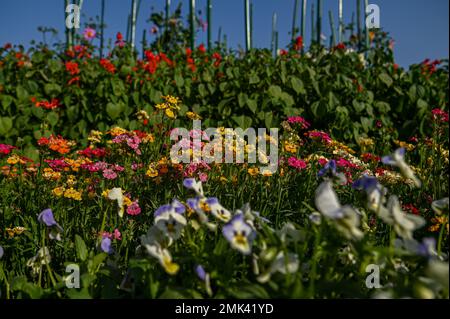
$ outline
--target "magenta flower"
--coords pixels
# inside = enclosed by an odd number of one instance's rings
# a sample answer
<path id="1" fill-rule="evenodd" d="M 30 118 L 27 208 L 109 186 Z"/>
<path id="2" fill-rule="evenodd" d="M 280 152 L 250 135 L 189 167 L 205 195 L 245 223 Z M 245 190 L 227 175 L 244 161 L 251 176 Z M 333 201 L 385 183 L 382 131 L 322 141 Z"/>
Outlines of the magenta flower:
<path id="1" fill-rule="evenodd" d="M 85 40 L 89 41 L 95 38 L 96 34 L 96 33 L 95 29 L 91 28 L 90 29 L 89 27 L 85 29 L 83 33 L 83 36 Z"/>
<path id="2" fill-rule="evenodd" d="M 140 208 L 137 200 L 136 199 L 129 207 L 128 205 L 127 212 L 128 214 L 134 216 L 139 215 L 141 212 L 141 208 Z"/>
<path id="3" fill-rule="evenodd" d="M 111 169 L 105 169 L 103 172 L 103 177 L 105 177 L 107 179 L 112 180 L 116 178 L 117 178 L 117 173 L 115 172 Z"/>
<path id="4" fill-rule="evenodd" d="M 304 169 L 308 166 L 307 165 L 306 162 L 300 159 L 298 159 L 294 157 L 290 157 L 288 160 L 288 165 L 299 170 Z"/>
<path id="5" fill-rule="evenodd" d="M 299 116 L 291 116 L 290 118 L 289 116 L 287 120 L 289 124 L 298 124 L 300 125 L 302 129 L 307 129 L 310 127 L 310 123 L 306 121 L 303 117 Z"/>

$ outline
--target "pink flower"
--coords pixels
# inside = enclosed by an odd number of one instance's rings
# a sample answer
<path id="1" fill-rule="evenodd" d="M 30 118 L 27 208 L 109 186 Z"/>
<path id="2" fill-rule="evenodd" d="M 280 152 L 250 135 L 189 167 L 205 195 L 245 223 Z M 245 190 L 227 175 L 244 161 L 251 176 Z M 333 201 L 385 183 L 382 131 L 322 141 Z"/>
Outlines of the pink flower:
<path id="1" fill-rule="evenodd" d="M 208 175 L 207 174 L 202 172 L 203 173 L 199 173 L 198 175 L 201 182 L 206 182 L 208 178 Z"/>
<path id="2" fill-rule="evenodd" d="M 138 215 L 141 213 L 141 208 L 140 208 L 137 200 L 136 199 L 129 207 L 128 205 L 127 212 L 128 214 L 133 216 Z"/>
<path id="3" fill-rule="evenodd" d="M 10 145 L 4 144 L 0 144 L 0 154 L 7 155 L 11 152 L 11 150 L 15 148 L 15 147 Z"/>
<path id="4" fill-rule="evenodd" d="M 321 158 L 319 160 L 318 158 L 318 163 L 322 166 L 326 165 L 328 161 L 327 159 Z"/>
<path id="5" fill-rule="evenodd" d="M 292 117 L 288 117 L 287 121 L 291 124 L 300 124 L 301 128 L 303 129 L 307 129 L 310 127 L 310 123 L 306 121 L 303 117 L 299 116 L 290 116 Z"/>
<path id="6" fill-rule="evenodd" d="M 116 178 L 117 178 L 117 173 L 115 172 L 111 169 L 105 169 L 103 172 L 103 177 L 106 177 L 104 178 L 112 180 Z"/>
<path id="7" fill-rule="evenodd" d="M 84 39 L 89 41 L 93 39 L 94 37 L 95 39 L 96 33 L 95 29 L 91 28 L 90 29 L 89 27 L 84 30 L 83 35 Z"/>
<path id="8" fill-rule="evenodd" d="M 441 109 L 436 108 L 432 110 L 433 118 L 439 122 L 444 123 L 445 121 L 445 123 L 449 121 L 449 114 Z"/>
<path id="9" fill-rule="evenodd" d="M 308 166 L 307 165 L 306 162 L 300 159 L 298 159 L 294 157 L 290 157 L 288 160 L 288 165 L 299 170 L 304 169 Z"/>
<path id="10" fill-rule="evenodd" d="M 319 139 L 323 142 L 327 144 L 331 142 L 332 140 L 330 136 L 326 133 L 321 131 L 313 131 L 308 133 L 308 136 L 313 139 Z"/>
<path id="11" fill-rule="evenodd" d="M 114 170 L 118 172 L 120 172 L 124 171 L 124 167 L 121 166 L 117 164 L 114 164 Z"/>
<path id="12" fill-rule="evenodd" d="M 121 232 L 117 229 L 115 229 L 113 235 L 114 239 L 119 240 L 123 239 L 121 237 Z"/>

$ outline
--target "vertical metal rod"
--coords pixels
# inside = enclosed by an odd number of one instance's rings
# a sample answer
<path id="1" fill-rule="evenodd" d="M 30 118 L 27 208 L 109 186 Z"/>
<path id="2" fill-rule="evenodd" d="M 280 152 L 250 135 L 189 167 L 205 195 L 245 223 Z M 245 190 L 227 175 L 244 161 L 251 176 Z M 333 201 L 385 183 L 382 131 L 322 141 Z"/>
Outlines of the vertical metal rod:
<path id="1" fill-rule="evenodd" d="M 272 22 L 272 28 L 271 45 L 271 52 L 276 56 L 275 46 L 276 36 L 276 31 L 277 17 L 277 13 L 273 13 Z"/>
<path id="2" fill-rule="evenodd" d="M 343 34 L 343 1 L 341 0 L 339 0 L 338 7 L 338 19 L 339 27 L 338 25 L 339 30 L 338 35 L 338 41 L 339 43 L 343 42 L 343 38 L 342 40 Z"/>
<path id="3" fill-rule="evenodd" d="M 104 40 L 104 24 L 105 6 L 105 0 L 102 0 L 101 7 L 101 23 L 100 30 L 101 28 L 100 41 L 100 57 L 103 58 Z"/>
<path id="4" fill-rule="evenodd" d="M 135 47 L 136 28 L 137 10 L 137 4 L 136 0 L 132 0 L 132 4 L 131 21 L 131 48 L 134 49 Z"/>
<path id="5" fill-rule="evenodd" d="M 321 39 L 322 31 L 321 26 L 322 28 L 322 0 L 317 0 L 317 32 L 317 40 L 318 44 L 321 44 Z"/>
<path id="6" fill-rule="evenodd" d="M 195 0 L 190 0 L 190 42 L 191 50 L 194 50 L 195 48 Z"/>
<path id="7" fill-rule="evenodd" d="M 207 0 L 207 19 L 208 27 L 207 32 L 208 50 L 211 51 L 212 49 L 212 0 Z"/>
<path id="8" fill-rule="evenodd" d="M 296 33 L 296 22 L 298 6 L 298 0 L 295 0 L 294 5 L 293 17 L 292 24 L 292 32 L 291 30 L 292 41 L 296 40 L 295 39 Z"/>
<path id="9" fill-rule="evenodd" d="M 251 48 L 250 37 L 250 9 L 249 0 L 244 0 L 244 4 L 245 20 L 245 41 L 246 49 L 247 53 Z"/>
<path id="10" fill-rule="evenodd" d="M 361 17 L 361 0 L 357 0 L 357 28 L 358 44 L 358 48 L 361 49 L 362 32 Z"/>

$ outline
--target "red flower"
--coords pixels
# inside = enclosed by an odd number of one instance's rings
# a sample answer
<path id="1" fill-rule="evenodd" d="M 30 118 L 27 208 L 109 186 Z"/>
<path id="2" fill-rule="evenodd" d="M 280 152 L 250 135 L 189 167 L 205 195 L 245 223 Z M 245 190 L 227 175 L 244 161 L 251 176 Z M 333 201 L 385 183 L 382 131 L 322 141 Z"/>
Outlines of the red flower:
<path id="1" fill-rule="evenodd" d="M 108 72 L 112 74 L 114 74 L 116 70 L 114 64 L 113 64 L 107 59 L 104 58 L 100 59 L 100 65 Z"/>
<path id="2" fill-rule="evenodd" d="M 71 75 L 75 75 L 80 73 L 79 66 L 78 68 L 78 63 L 69 61 L 70 62 L 66 62 L 65 65 L 66 71 L 68 71 Z"/>
<path id="3" fill-rule="evenodd" d="M 197 49 L 200 53 L 206 53 L 206 49 L 204 45 L 205 44 L 200 44 Z"/>
<path id="4" fill-rule="evenodd" d="M 302 49 L 303 47 L 303 38 L 304 37 L 300 36 L 296 38 L 296 41 L 294 45 L 294 50 L 296 50 L 297 51 Z"/>
<path id="5" fill-rule="evenodd" d="M 15 147 L 10 145 L 4 144 L 0 144 L 0 154 L 3 155 L 9 155 L 7 154 L 11 153 L 12 149 L 17 148 Z"/>
<path id="6" fill-rule="evenodd" d="M 36 107 L 42 107 L 48 110 L 51 110 L 56 108 L 60 105 L 60 101 L 58 99 L 54 98 L 49 102 L 45 100 L 41 101 L 36 101 L 36 98 L 33 97 L 32 100 Z"/>
<path id="7" fill-rule="evenodd" d="M 337 50 L 345 50 L 346 48 L 346 47 L 344 43 L 340 43 L 336 45 L 335 48 Z"/>
<path id="8" fill-rule="evenodd" d="M 433 118 L 435 120 L 442 123 L 446 122 L 445 123 L 449 121 L 449 116 L 448 112 L 446 112 L 440 109 L 436 108 L 432 110 Z"/>
<path id="9" fill-rule="evenodd" d="M 407 204 L 403 205 L 403 210 L 407 211 L 415 215 L 420 215 L 420 212 L 418 208 L 417 208 L 412 204 Z"/>
<path id="10" fill-rule="evenodd" d="M 12 47 L 11 43 L 7 43 L 4 45 L 4 49 L 7 50 L 11 48 Z"/>

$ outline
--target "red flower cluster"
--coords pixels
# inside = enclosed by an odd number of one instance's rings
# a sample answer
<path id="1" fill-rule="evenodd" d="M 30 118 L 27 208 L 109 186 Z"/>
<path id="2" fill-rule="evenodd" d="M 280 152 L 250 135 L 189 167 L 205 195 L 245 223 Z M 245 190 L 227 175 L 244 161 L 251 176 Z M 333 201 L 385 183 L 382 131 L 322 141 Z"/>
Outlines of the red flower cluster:
<path id="1" fill-rule="evenodd" d="M 76 45 L 70 48 L 66 51 L 66 55 L 72 58 L 76 58 L 80 59 L 84 57 L 89 58 L 91 57 L 91 55 L 88 51 L 88 47 L 83 45 Z"/>
<path id="2" fill-rule="evenodd" d="M 377 162 L 381 161 L 381 159 L 380 157 L 370 153 L 365 153 L 361 155 L 361 159 L 365 162 Z"/>
<path id="3" fill-rule="evenodd" d="M 103 148 L 90 148 L 88 147 L 85 149 L 77 152 L 81 155 L 85 156 L 89 158 L 101 158 L 105 156 L 106 154 L 106 150 Z"/>
<path id="4" fill-rule="evenodd" d="M 303 47 L 303 38 L 304 37 L 301 36 L 297 37 L 293 47 L 294 49 L 294 50 L 298 51 L 302 49 Z"/>
<path id="5" fill-rule="evenodd" d="M 111 63 L 108 59 L 102 58 L 99 62 L 102 67 L 108 72 L 112 74 L 114 74 L 116 70 L 116 69 L 113 63 Z"/>
<path id="6" fill-rule="evenodd" d="M 422 75 L 430 76 L 431 75 L 437 71 L 437 67 L 435 67 L 441 63 L 441 61 L 439 60 L 429 61 L 431 60 L 427 59 L 422 62 L 422 67 L 421 71 Z"/>
<path id="7" fill-rule="evenodd" d="M 31 102 L 35 104 L 36 107 L 43 107 L 43 108 L 48 110 L 52 110 L 56 108 L 60 105 L 60 101 L 54 97 L 50 102 L 46 100 L 38 101 L 37 101 L 36 97 L 32 97 L 31 100 Z"/>
<path id="8" fill-rule="evenodd" d="M 214 65 L 215 67 L 219 67 L 222 60 L 222 56 L 217 52 L 216 52 L 214 53 L 213 53 L 212 57 L 215 61 L 214 60 Z"/>
<path id="9" fill-rule="evenodd" d="M 447 123 L 449 120 L 449 114 L 441 109 L 436 108 L 432 110 L 433 118 L 436 121 L 443 123 Z"/>
<path id="10" fill-rule="evenodd" d="M 340 43 L 338 44 L 333 48 L 336 50 L 345 50 L 346 48 L 345 44 L 344 43 Z"/>
<path id="11" fill-rule="evenodd" d="M 0 144 L 0 154 L 3 155 L 7 155 L 11 153 L 12 149 L 17 148 L 15 147 L 10 145 L 4 144 Z"/>
<path id="12" fill-rule="evenodd" d="M 115 45 L 120 46 L 118 47 L 122 47 L 126 44 L 125 43 L 123 40 L 123 36 L 119 31 L 116 36 L 116 40 Z"/>
<path id="13" fill-rule="evenodd" d="M 44 137 L 40 138 L 37 142 L 39 146 L 48 146 L 49 149 L 57 152 L 61 154 L 65 154 L 69 152 L 72 145 L 72 143 L 66 140 L 60 136 L 56 136 L 52 135 L 48 138 Z"/>
<path id="14" fill-rule="evenodd" d="M 158 66 L 161 62 L 162 61 L 166 62 L 169 66 L 173 66 L 173 61 L 170 60 L 164 53 L 160 53 L 156 56 L 152 51 L 148 50 L 144 52 L 147 61 L 143 62 L 142 68 L 151 74 L 155 73 L 158 67 Z"/>
<path id="15" fill-rule="evenodd" d="M 194 72 L 196 71 L 196 67 L 194 59 L 192 57 L 192 50 L 190 48 L 186 48 L 186 61 L 188 65 L 192 72 Z"/>
<path id="16" fill-rule="evenodd" d="M 403 210 L 408 211 L 408 212 L 413 214 L 416 215 L 420 215 L 420 212 L 418 208 L 417 208 L 412 204 L 404 204 L 403 206 Z"/>
<path id="17" fill-rule="evenodd" d="M 72 75 L 76 75 L 80 73 L 79 66 L 78 68 L 78 63 L 70 61 L 68 62 L 66 62 L 65 65 L 66 71 L 67 71 Z"/>

